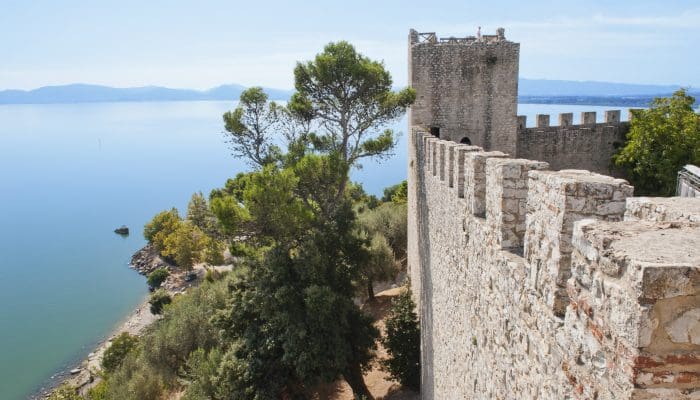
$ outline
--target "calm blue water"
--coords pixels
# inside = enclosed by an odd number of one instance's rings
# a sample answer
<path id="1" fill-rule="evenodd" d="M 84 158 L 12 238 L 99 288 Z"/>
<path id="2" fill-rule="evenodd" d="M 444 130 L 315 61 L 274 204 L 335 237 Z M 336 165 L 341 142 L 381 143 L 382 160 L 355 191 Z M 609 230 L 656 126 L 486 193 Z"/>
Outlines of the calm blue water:
<path id="1" fill-rule="evenodd" d="M 246 167 L 231 157 L 223 140 L 221 115 L 233 105 L 226 102 L 173 102 L 169 103 L 121 103 L 0 106 L 0 339 L 0 400 L 22 399 L 46 384 L 51 376 L 84 358 L 147 294 L 144 279 L 127 267 L 131 254 L 144 245 L 141 228 L 156 212 L 174 206 L 183 210 L 194 191 L 207 192 Z M 352 173 L 369 192 L 380 195 L 384 187 L 406 179 L 405 120 L 395 127 L 404 133 L 393 158 L 379 165 L 368 161 L 362 170 Z M 551 113 L 553 122 L 558 112 L 602 111 L 605 107 L 546 105 L 521 105 L 519 113 L 528 115 L 531 124 L 535 113 Z M 111 232 L 124 223 L 132 229 L 131 237 L 123 238 Z"/>

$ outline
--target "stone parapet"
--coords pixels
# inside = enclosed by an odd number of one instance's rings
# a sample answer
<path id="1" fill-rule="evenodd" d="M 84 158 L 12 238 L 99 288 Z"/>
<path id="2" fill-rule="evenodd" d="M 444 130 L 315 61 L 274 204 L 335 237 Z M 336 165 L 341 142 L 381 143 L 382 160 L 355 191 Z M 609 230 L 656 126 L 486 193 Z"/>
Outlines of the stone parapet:
<path id="1" fill-rule="evenodd" d="M 624 180 L 580 170 L 563 170 L 558 172 L 548 171 L 531 171 L 530 176 L 527 209 L 527 230 L 524 247 L 524 256 L 532 267 L 533 278 L 538 292 L 557 315 L 562 316 L 569 301 L 566 291 L 566 282 L 570 276 L 570 266 L 572 247 L 571 241 L 574 223 L 579 220 L 590 218 L 612 221 L 621 221 L 625 210 L 625 198 L 632 196 L 633 188 Z"/>
<path id="2" fill-rule="evenodd" d="M 596 122 L 596 112 L 582 112 L 579 124 L 573 124 L 573 113 L 561 113 L 558 117 L 559 125 L 549 125 L 550 116 L 546 114 L 537 114 L 535 127 L 527 127 L 527 116 L 517 116 L 517 150 L 515 154 L 521 158 L 542 160 L 548 162 L 553 170 L 576 168 L 606 174 L 616 174 L 610 162 L 612 156 L 622 144 L 629 129 L 629 123 L 620 121 L 620 110 L 610 110 L 605 112 L 604 122 Z"/>
<path id="3" fill-rule="evenodd" d="M 546 162 L 512 158 L 505 154 L 443 140 L 417 130 L 411 136 L 412 150 L 409 165 L 409 272 L 419 308 L 422 333 L 422 397 L 426 399 L 466 398 L 471 399 L 700 399 L 700 221 L 700 199 L 632 198 L 633 189 L 626 181 L 582 170 L 550 171 Z"/>
<path id="4" fill-rule="evenodd" d="M 576 223 L 572 261 L 572 275 L 567 284 L 571 299 L 563 329 L 571 349 L 564 362 L 567 375 L 575 385 L 575 391 L 583 398 L 620 399 L 692 399 L 700 395 L 700 296 L 700 224 L 689 222 L 657 223 L 643 221 L 609 222 L 586 220 Z"/>
<path id="5" fill-rule="evenodd" d="M 659 198 L 641 197 L 627 199 L 625 216 L 625 220 L 632 221 L 678 221 L 685 220 L 693 222 L 700 222 L 700 203 L 697 199 L 681 197 Z"/>

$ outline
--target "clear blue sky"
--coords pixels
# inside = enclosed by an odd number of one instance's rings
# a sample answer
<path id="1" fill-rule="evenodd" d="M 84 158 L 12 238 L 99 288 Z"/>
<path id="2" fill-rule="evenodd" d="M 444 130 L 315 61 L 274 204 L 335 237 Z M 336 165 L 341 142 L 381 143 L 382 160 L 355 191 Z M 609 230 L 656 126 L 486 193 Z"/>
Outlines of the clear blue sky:
<path id="1" fill-rule="evenodd" d="M 273 1 L 267 0 L 228 1 L 126 0 L 76 1 L 0 0 L 0 89 L 18 88 L 25 89 L 46 85 L 80 82 L 120 86 L 161 85 L 173 87 L 206 88 L 226 83 L 292 88 L 292 71 L 295 61 L 311 58 L 325 43 L 342 39 L 349 40 L 368 56 L 384 60 L 399 86 L 406 83 L 406 42 L 409 28 L 425 31 L 435 31 L 441 36 L 474 34 L 479 24 L 485 33 L 493 33 L 498 26 L 505 26 L 507 38 L 521 43 L 521 76 L 528 78 L 591 80 L 700 86 L 700 4 L 697 0 L 537 1 L 511 0 L 420 0 Z"/>

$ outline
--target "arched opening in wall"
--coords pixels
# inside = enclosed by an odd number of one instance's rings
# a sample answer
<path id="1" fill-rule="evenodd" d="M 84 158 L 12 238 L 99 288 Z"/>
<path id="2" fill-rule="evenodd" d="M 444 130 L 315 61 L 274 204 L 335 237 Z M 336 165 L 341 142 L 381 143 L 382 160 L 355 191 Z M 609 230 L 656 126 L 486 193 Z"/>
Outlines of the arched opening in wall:
<path id="1" fill-rule="evenodd" d="M 440 137 L 440 128 L 438 127 L 430 127 L 430 134 L 438 138 Z"/>
<path id="2" fill-rule="evenodd" d="M 472 144 L 470 139 L 469 138 L 465 136 L 466 137 L 463 137 L 460 141 L 461 144 L 465 144 L 470 145 Z"/>

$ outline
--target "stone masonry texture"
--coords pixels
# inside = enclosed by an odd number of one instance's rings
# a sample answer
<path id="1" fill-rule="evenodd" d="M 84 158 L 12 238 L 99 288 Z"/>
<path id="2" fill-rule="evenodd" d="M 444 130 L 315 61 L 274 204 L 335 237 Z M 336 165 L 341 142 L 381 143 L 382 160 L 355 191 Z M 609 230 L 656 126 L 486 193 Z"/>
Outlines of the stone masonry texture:
<path id="1" fill-rule="evenodd" d="M 551 169 L 583 169 L 605 174 L 620 175 L 610 164 L 611 157 L 624 142 L 630 123 L 621 121 L 619 110 L 606 111 L 598 124 L 596 112 L 582 112 L 579 124 L 573 125 L 573 113 L 559 114 L 558 125 L 550 125 L 550 115 L 537 115 L 535 127 L 528 127 L 526 116 L 517 116 L 518 78 L 520 44 L 506 40 L 504 34 L 485 36 L 480 41 L 473 37 L 440 39 L 433 33 L 419 33 L 412 30 L 409 34 L 409 84 L 417 91 L 417 98 L 410 111 L 409 124 L 435 134 L 440 138 L 460 143 L 467 138 L 469 144 L 479 146 L 486 150 L 498 150 L 520 158 L 539 160 L 549 163 Z"/>
<path id="2" fill-rule="evenodd" d="M 441 131 L 438 139 L 427 125 L 411 120 L 409 139 L 408 260 L 409 273 L 421 323 L 422 399 L 597 399 L 637 399 L 700 400 L 700 198 L 633 198 L 633 188 L 624 180 L 600 174 L 601 169 L 583 167 L 572 157 L 573 165 L 566 165 L 555 149 L 550 157 L 529 159 L 506 147 L 486 146 L 485 136 L 473 135 L 472 145 L 460 144 L 462 131 Z M 426 36 L 427 45 L 469 46 L 465 41 L 441 42 L 434 36 Z M 502 32 L 482 39 L 497 47 L 505 40 Z M 561 125 L 572 127 L 570 114 L 563 116 Z M 613 113 L 605 118 L 613 122 L 620 115 Z M 542 117 L 539 125 L 548 124 L 549 118 Z"/>

